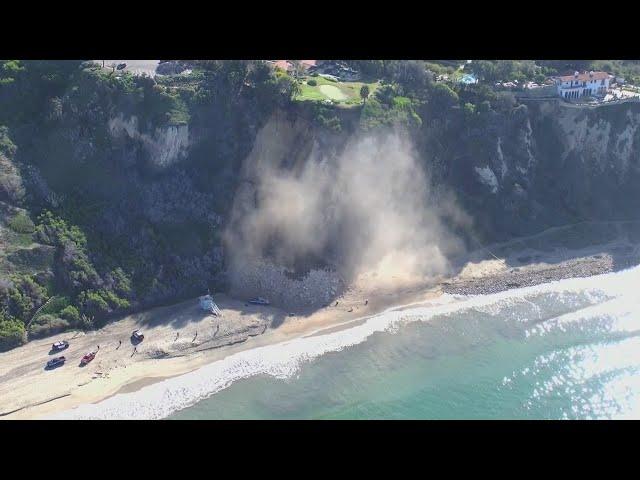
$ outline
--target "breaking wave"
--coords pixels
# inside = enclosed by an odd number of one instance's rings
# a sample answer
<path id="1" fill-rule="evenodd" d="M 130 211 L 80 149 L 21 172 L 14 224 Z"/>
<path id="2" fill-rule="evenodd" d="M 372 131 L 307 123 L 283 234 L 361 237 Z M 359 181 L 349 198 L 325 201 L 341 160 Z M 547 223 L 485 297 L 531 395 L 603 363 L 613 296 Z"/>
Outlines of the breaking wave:
<path id="1" fill-rule="evenodd" d="M 353 327 L 330 333 L 307 336 L 280 343 L 239 352 L 189 373 L 153 384 L 134 392 L 118 394 L 99 403 L 83 405 L 47 418 L 66 419 L 161 419 L 190 406 L 224 389 L 237 380 L 258 375 L 268 375 L 283 379 L 294 377 L 303 365 L 329 352 L 335 352 L 366 341 L 368 337 L 379 332 L 398 332 L 405 323 L 431 320 L 437 317 L 445 321 L 452 316 L 470 318 L 479 321 L 486 317 L 502 317 L 506 326 L 514 323 L 523 327 L 517 333 L 527 337 L 544 335 L 553 330 L 567 328 L 574 323 L 579 323 L 581 328 L 591 329 L 601 327 L 625 335 L 640 330 L 640 322 L 635 313 L 640 312 L 640 299 L 637 295 L 637 286 L 640 282 L 640 266 L 623 271 L 585 278 L 576 278 L 488 295 L 468 296 L 443 296 L 430 304 L 402 310 L 391 309 L 371 317 Z M 628 348 L 635 348 L 637 340 L 630 338 Z M 582 360 L 584 369 L 589 368 L 589 357 Z M 613 381 L 610 386 L 613 393 L 620 388 Z M 559 387 L 553 383 L 542 387 L 551 390 Z M 537 362 L 548 362 L 554 360 L 541 358 Z M 505 377 L 505 386 L 514 379 Z"/>

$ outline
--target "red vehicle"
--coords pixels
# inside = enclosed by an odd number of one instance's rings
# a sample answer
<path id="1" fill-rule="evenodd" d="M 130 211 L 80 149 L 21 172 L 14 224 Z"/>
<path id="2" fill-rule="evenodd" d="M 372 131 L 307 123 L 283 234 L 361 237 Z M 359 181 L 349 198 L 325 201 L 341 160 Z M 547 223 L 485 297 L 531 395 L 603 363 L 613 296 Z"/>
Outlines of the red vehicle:
<path id="1" fill-rule="evenodd" d="M 90 352 L 84 355 L 81 360 L 81 365 L 85 365 L 92 361 L 95 357 L 97 353 L 97 352 L 93 351 L 95 352 Z"/>

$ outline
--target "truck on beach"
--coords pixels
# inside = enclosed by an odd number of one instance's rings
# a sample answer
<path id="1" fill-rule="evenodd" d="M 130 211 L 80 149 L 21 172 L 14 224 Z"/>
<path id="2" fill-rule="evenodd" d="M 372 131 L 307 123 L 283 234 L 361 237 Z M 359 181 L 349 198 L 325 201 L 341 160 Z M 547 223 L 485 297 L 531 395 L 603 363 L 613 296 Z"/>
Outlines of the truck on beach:
<path id="1" fill-rule="evenodd" d="M 59 351 L 64 350 L 69 347 L 69 342 L 62 340 L 64 341 L 59 341 L 52 344 L 51 349 L 52 352 L 56 352 Z"/>
<path id="2" fill-rule="evenodd" d="M 45 367 L 47 370 L 56 368 L 63 365 L 64 364 L 66 360 L 65 356 L 61 356 L 52 359 L 47 362 Z"/>
<path id="3" fill-rule="evenodd" d="M 83 356 L 80 363 L 82 367 L 83 366 L 86 365 L 92 361 L 95 357 L 97 353 L 96 351 L 91 351 L 93 352 L 89 352 Z"/>
<path id="4" fill-rule="evenodd" d="M 131 339 L 134 344 L 138 344 L 144 340 L 144 334 L 138 329 L 137 329 L 133 331 L 131 335 Z"/>

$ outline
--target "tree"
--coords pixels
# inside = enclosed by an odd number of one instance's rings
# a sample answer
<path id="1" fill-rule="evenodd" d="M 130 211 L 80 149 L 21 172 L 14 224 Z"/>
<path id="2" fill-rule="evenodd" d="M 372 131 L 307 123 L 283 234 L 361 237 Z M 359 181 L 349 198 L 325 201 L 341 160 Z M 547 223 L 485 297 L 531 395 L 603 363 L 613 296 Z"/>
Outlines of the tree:
<path id="1" fill-rule="evenodd" d="M 70 322 L 74 325 L 78 323 L 80 319 L 80 315 L 76 307 L 72 305 L 69 305 L 59 312 L 60 317 Z"/>
<path id="2" fill-rule="evenodd" d="M 295 79 L 298 80 L 300 75 L 302 72 L 303 68 L 302 64 L 300 60 L 290 60 L 289 62 L 292 66 L 292 71 Z"/>
<path id="3" fill-rule="evenodd" d="M 445 84 L 441 83 L 436 83 L 433 89 L 431 97 L 431 103 L 435 111 L 439 111 L 442 112 L 458 104 L 459 100 L 458 94 Z"/>
<path id="4" fill-rule="evenodd" d="M 292 82 L 291 87 L 290 97 L 292 100 L 296 98 L 301 92 L 301 88 L 300 84 L 296 81 Z"/>
<path id="5" fill-rule="evenodd" d="M 375 97 L 383 104 L 387 106 L 391 105 L 396 92 L 395 91 L 392 85 L 383 85 L 377 89 L 375 93 Z"/>
<path id="6" fill-rule="evenodd" d="M 360 95 L 363 100 L 363 104 L 366 103 L 366 99 L 367 99 L 370 93 L 370 90 L 368 85 L 363 85 L 360 90 Z"/>
<path id="7" fill-rule="evenodd" d="M 463 107 L 463 110 L 465 117 L 470 118 L 475 114 L 475 105 L 471 103 L 465 103 Z"/>
<path id="8" fill-rule="evenodd" d="M 487 100 L 485 100 L 478 105 L 477 110 L 480 113 L 487 113 L 491 110 L 491 106 L 489 101 Z"/>

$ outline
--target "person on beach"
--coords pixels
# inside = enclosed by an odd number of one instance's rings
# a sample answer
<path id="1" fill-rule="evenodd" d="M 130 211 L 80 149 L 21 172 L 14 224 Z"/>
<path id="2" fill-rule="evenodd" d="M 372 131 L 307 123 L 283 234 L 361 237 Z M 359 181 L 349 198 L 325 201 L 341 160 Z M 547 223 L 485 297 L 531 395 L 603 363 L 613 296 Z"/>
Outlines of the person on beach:
<path id="1" fill-rule="evenodd" d="M 196 339 L 198 334 L 197 330 L 195 333 L 194 339 L 193 337 L 192 344 Z"/>
<path id="2" fill-rule="evenodd" d="M 337 300 L 334 306 L 338 306 L 338 302 Z"/>
<path id="3" fill-rule="evenodd" d="M 178 340 L 177 339 L 179 338 L 179 332 L 176 332 L 176 339 L 175 337 L 174 342 Z"/>
<path id="4" fill-rule="evenodd" d="M 368 305 L 368 300 L 369 299 L 365 300 L 365 306 Z"/>

